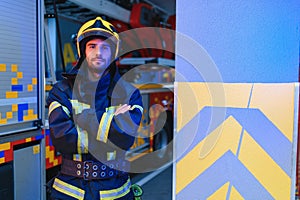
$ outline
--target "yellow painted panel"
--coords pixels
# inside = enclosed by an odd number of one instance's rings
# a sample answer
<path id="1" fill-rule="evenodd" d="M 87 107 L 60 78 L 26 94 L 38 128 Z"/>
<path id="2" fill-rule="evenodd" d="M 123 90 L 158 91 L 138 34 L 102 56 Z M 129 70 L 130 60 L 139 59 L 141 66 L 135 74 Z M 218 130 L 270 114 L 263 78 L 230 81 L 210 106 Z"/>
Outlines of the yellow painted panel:
<path id="1" fill-rule="evenodd" d="M 1 158 L 0 159 L 0 164 L 5 163 L 5 158 L 3 157 Z"/>
<path id="2" fill-rule="evenodd" d="M 18 70 L 18 65 L 16 64 L 12 64 L 11 67 L 11 71 L 13 72 L 17 72 Z"/>
<path id="3" fill-rule="evenodd" d="M 28 86 L 27 84 L 27 90 L 29 91 L 33 91 L 33 85 L 29 84 Z"/>
<path id="4" fill-rule="evenodd" d="M 50 147 L 48 146 L 46 146 L 45 150 L 46 154 L 46 158 L 49 158 L 49 156 L 51 152 L 50 151 Z"/>
<path id="5" fill-rule="evenodd" d="M 49 147 L 47 153 L 47 158 L 49 158 L 49 162 L 52 163 L 54 159 L 54 151 L 51 151 Z"/>
<path id="6" fill-rule="evenodd" d="M 11 119 L 13 117 L 13 113 L 11 112 L 6 112 L 6 117 L 7 119 Z"/>
<path id="7" fill-rule="evenodd" d="M 16 104 L 12 104 L 12 112 L 17 112 L 18 110 L 18 105 Z"/>
<path id="8" fill-rule="evenodd" d="M 35 114 L 33 115 L 31 115 L 23 116 L 23 120 L 25 120 L 25 121 L 37 119 L 37 115 Z"/>
<path id="9" fill-rule="evenodd" d="M 177 93 L 177 130 L 180 130 L 187 123 L 205 106 L 219 105 L 224 106 L 225 104 L 224 88 L 222 83 L 198 83 L 194 82 L 190 83 L 184 83 L 178 82 Z"/>
<path id="10" fill-rule="evenodd" d="M 0 151 L 2 151 L 9 150 L 11 147 L 11 143 L 9 142 L 1 144 L 0 145 Z"/>
<path id="11" fill-rule="evenodd" d="M 33 140 L 30 138 L 26 138 L 25 141 L 27 142 L 31 142 Z"/>
<path id="12" fill-rule="evenodd" d="M 32 84 L 35 85 L 37 84 L 37 78 L 32 78 Z"/>
<path id="13" fill-rule="evenodd" d="M 17 85 L 18 83 L 18 79 L 16 78 L 11 78 L 11 84 L 13 85 Z"/>
<path id="14" fill-rule="evenodd" d="M 23 78 L 23 72 L 17 72 L 17 78 Z"/>
<path id="15" fill-rule="evenodd" d="M 245 108 L 247 108 L 251 91 L 252 84 L 224 84 L 225 98 L 226 107 Z M 223 106 L 221 105 L 214 105 L 217 106 Z"/>
<path id="16" fill-rule="evenodd" d="M 0 64 L 0 72 L 6 72 L 6 64 Z"/>
<path id="17" fill-rule="evenodd" d="M 228 192 L 229 184 L 229 182 L 226 183 L 222 186 L 209 197 L 208 196 L 207 200 L 226 200 L 226 196 Z"/>
<path id="18" fill-rule="evenodd" d="M 177 114 L 177 130 L 179 130 L 185 125 L 205 106 L 229 107 L 246 108 L 249 100 L 252 84 L 235 84 L 213 83 L 183 83 L 179 82 L 177 88 Z"/>
<path id="19" fill-rule="evenodd" d="M 37 145 L 33 146 L 33 154 L 37 154 L 40 153 L 40 145 Z"/>
<path id="20" fill-rule="evenodd" d="M 18 92 L 12 91 L 14 92 L 6 92 L 6 98 L 18 98 Z"/>
<path id="21" fill-rule="evenodd" d="M 33 115 L 34 114 L 34 110 L 32 109 L 28 109 L 28 115 Z"/>
<path id="22" fill-rule="evenodd" d="M 29 109 L 28 112 L 29 113 L 25 116 L 23 116 L 23 119 L 26 120 L 32 120 L 37 118 L 37 114 L 34 114 L 34 110 L 33 109 Z"/>
<path id="23" fill-rule="evenodd" d="M 201 86 L 200 85 L 199 83 L 175 83 L 175 93 L 177 93 L 177 97 L 176 101 L 177 105 L 177 130 L 179 130 L 197 114 L 199 110 L 200 110 L 204 107 L 199 105 L 198 104 L 197 99 L 199 95 L 197 96 L 196 97 L 197 93 L 194 93 L 192 87 L 193 84 Z M 199 88 L 200 92 L 201 91 L 203 96 L 205 96 L 205 90 L 206 92 L 205 86 L 203 89 Z M 204 103 L 208 104 L 209 99 L 205 98 L 203 98 L 207 100 Z"/>
<path id="24" fill-rule="evenodd" d="M 50 91 L 51 90 L 53 86 L 51 85 L 46 84 L 45 89 L 46 91 Z"/>
<path id="25" fill-rule="evenodd" d="M 241 195 L 236 189 L 234 186 L 232 186 L 230 196 L 230 200 L 244 200 L 244 199 Z"/>
<path id="26" fill-rule="evenodd" d="M 54 152 L 52 151 L 50 152 L 49 153 L 49 162 L 52 163 L 53 163 L 54 159 Z"/>
<path id="27" fill-rule="evenodd" d="M 58 159 L 55 159 L 53 162 L 53 166 L 57 166 L 58 164 Z"/>
<path id="28" fill-rule="evenodd" d="M 255 84 L 252 95 L 250 107 L 253 108 L 258 108 L 266 115 L 268 119 L 272 121 L 281 132 L 291 141 L 293 137 L 294 115 L 294 106 L 295 84 Z"/>
<path id="29" fill-rule="evenodd" d="M 290 196 L 291 186 L 291 182 L 292 182 L 290 178 L 276 163 L 260 146 L 245 130 L 240 151 L 239 158 L 245 166 L 256 178 L 266 189 L 275 199 L 285 199 Z"/>
<path id="30" fill-rule="evenodd" d="M 236 154 L 238 146 L 240 136 L 242 128 L 238 122 L 232 117 L 228 117 L 222 124 L 213 131 L 202 141 L 191 150 L 189 154 L 179 161 L 176 166 L 176 194 L 177 194 L 208 168 L 225 153 L 229 150 Z M 204 149 L 208 147 L 210 149 Z"/>
<path id="31" fill-rule="evenodd" d="M 7 124 L 7 119 L 0 119 L 0 124 Z"/>

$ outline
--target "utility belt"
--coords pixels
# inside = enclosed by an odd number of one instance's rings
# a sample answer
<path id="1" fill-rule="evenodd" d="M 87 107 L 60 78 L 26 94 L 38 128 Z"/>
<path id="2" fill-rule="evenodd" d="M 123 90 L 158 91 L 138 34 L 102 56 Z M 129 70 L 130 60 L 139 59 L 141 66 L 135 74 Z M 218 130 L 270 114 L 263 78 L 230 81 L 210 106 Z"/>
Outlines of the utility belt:
<path id="1" fill-rule="evenodd" d="M 124 175 L 129 171 L 130 166 L 128 161 L 123 161 L 125 160 L 119 161 L 107 161 L 105 164 L 100 162 L 88 161 L 83 161 L 85 162 L 65 159 L 63 159 L 62 162 L 61 169 L 61 173 L 67 175 L 76 177 L 81 178 L 85 180 L 106 179 L 108 179 Z"/>

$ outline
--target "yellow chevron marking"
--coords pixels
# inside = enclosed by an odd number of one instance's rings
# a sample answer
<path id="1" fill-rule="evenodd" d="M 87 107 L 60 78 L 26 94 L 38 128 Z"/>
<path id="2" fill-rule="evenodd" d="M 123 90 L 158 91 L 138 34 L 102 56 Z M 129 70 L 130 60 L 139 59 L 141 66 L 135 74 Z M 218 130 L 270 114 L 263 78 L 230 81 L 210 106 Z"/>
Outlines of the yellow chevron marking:
<path id="1" fill-rule="evenodd" d="M 178 87 L 177 92 L 178 96 L 177 105 L 177 130 L 179 130 L 184 126 L 205 106 L 231 107 L 243 108 L 247 107 L 251 89 L 252 84 L 235 84 L 213 83 L 185 83 L 177 82 Z"/>
<path id="2" fill-rule="evenodd" d="M 230 196 L 230 200 L 244 200 L 244 199 L 241 195 L 236 189 L 236 188 L 232 186 Z"/>
<path id="3" fill-rule="evenodd" d="M 208 196 L 207 200 L 226 200 L 226 196 L 228 191 L 229 186 L 229 182 L 226 183 L 217 190 L 209 197 Z"/>
<path id="4" fill-rule="evenodd" d="M 238 122 L 234 118 L 230 116 L 218 127 L 213 131 L 202 141 L 190 151 L 190 153 L 177 163 L 176 168 L 176 194 L 177 194 L 208 168 L 226 152 L 230 150 L 235 154 L 237 151 L 240 136 L 242 128 Z M 205 157 L 200 158 L 201 152 L 206 150 L 203 147 L 205 146 L 212 146 L 206 144 L 211 142 L 215 142 L 214 147 L 209 154 Z M 219 137 L 217 141 L 214 140 Z"/>
<path id="5" fill-rule="evenodd" d="M 275 199 L 285 199 L 290 196 L 291 186 L 291 179 L 263 149 L 256 142 L 245 130 L 244 134 L 239 156 L 239 158 L 245 166 L 256 178 L 266 189 Z"/>
<path id="6" fill-rule="evenodd" d="M 216 191 L 209 197 L 208 196 L 207 200 L 226 200 L 226 198 L 229 188 L 229 182 L 227 182 Z M 231 189 L 231 191 L 229 199 L 232 200 L 244 200 L 244 199 L 236 189 L 236 188 L 232 186 Z"/>
<path id="7" fill-rule="evenodd" d="M 259 108 L 277 127 L 291 142 L 293 137 L 294 117 L 294 101 L 295 85 L 286 83 L 287 84 L 254 84 L 254 86 L 250 106 L 252 108 Z"/>

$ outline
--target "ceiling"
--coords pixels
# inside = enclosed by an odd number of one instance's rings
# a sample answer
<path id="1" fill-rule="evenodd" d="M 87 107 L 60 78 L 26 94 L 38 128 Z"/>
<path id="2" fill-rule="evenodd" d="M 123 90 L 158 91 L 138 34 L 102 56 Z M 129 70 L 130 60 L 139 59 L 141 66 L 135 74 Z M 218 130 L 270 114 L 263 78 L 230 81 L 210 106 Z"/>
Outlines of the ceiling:
<path id="1" fill-rule="evenodd" d="M 74 20 L 83 22 L 90 18 L 94 17 L 96 15 L 102 14 L 110 17 L 114 18 L 114 16 L 108 16 L 104 13 L 96 12 L 77 3 L 73 0 L 44 0 L 46 10 L 46 14 L 55 14 L 54 3 L 55 2 L 56 9 L 59 16 L 67 17 Z M 166 18 L 167 16 L 174 15 L 176 11 L 176 0 L 88 0 L 90 2 L 94 2 L 95 4 L 99 4 L 99 2 L 104 1 L 110 2 L 123 8 L 129 12 L 133 4 L 144 2 L 152 5 L 155 11 L 160 15 L 162 19 Z M 76 0 L 79 2 L 81 1 L 87 3 L 85 2 L 89 2 L 85 0 Z M 119 14 L 115 13 L 115 16 Z"/>
<path id="2" fill-rule="evenodd" d="M 149 0 L 144 2 L 149 2 L 151 4 L 156 5 L 161 8 L 165 11 L 166 11 L 168 15 L 174 15 L 176 11 L 176 0 Z"/>

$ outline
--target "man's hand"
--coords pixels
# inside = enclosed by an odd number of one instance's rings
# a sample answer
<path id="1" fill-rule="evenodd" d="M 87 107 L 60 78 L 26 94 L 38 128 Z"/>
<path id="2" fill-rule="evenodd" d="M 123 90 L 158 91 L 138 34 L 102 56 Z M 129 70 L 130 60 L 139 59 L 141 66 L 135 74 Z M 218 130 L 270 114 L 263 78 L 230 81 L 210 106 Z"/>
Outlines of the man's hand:
<path id="1" fill-rule="evenodd" d="M 122 114 L 130 110 L 131 108 L 131 106 L 127 104 L 125 104 L 117 108 L 115 112 L 114 113 L 115 117 L 116 116 L 120 114 Z"/>

